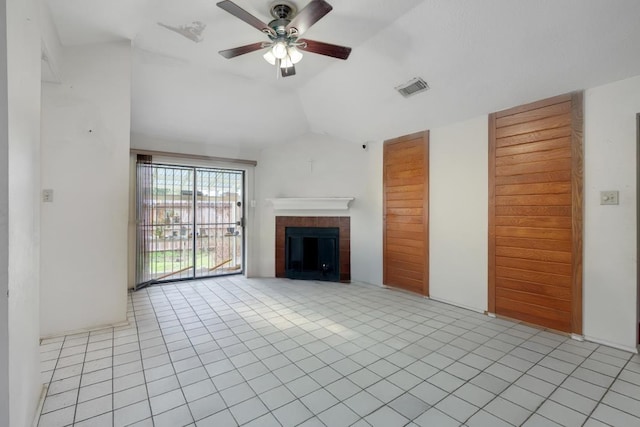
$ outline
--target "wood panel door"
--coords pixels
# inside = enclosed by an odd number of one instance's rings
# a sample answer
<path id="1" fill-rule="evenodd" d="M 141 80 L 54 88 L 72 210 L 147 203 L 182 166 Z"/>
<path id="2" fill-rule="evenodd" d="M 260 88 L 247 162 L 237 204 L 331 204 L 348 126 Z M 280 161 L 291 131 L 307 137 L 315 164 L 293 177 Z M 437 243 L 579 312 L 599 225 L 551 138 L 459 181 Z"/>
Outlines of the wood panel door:
<path id="1" fill-rule="evenodd" d="M 385 285 L 399 288 L 424 295 L 428 295 L 428 195 L 429 135 L 427 131 L 389 140 L 384 142 L 384 186 L 383 281 Z"/>
<path id="2" fill-rule="evenodd" d="M 489 121 L 489 312 L 561 331 L 582 334 L 582 215 L 583 193 L 582 92 L 554 98 L 492 114 Z"/>

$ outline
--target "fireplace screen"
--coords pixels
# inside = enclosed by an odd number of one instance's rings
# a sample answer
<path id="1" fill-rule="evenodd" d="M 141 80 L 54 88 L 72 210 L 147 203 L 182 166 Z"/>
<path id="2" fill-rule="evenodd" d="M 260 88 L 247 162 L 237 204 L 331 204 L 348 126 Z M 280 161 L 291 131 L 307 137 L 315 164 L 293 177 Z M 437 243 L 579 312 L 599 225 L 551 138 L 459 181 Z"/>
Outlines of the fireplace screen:
<path id="1" fill-rule="evenodd" d="M 335 227 L 286 227 L 285 232 L 285 267 L 286 277 L 294 279 L 332 281 L 339 281 L 340 277 L 339 266 L 339 228 Z"/>

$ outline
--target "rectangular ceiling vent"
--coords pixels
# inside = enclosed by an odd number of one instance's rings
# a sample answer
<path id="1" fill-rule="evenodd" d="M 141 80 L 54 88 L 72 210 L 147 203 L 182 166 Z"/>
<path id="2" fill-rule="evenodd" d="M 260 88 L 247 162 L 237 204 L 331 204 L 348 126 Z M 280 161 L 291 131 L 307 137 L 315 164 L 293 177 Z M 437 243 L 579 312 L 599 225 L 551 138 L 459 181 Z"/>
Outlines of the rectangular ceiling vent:
<path id="1" fill-rule="evenodd" d="M 409 97 L 418 93 L 423 92 L 429 89 L 429 86 L 426 81 L 419 77 L 416 77 L 406 83 L 395 88 L 399 93 L 405 97 Z"/>

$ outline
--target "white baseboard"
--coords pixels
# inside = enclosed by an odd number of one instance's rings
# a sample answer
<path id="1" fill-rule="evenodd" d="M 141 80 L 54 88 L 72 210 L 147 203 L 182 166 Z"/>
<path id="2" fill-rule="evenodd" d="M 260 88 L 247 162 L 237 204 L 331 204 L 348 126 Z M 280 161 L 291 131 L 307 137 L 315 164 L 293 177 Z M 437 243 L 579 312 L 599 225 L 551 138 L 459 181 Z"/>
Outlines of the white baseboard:
<path id="1" fill-rule="evenodd" d="M 382 288 L 386 288 L 385 287 L 384 285 L 374 284 L 369 282 L 359 281 L 353 281 L 353 280 L 348 284 L 353 285 L 360 285 L 368 287 Z"/>
<path id="2" fill-rule="evenodd" d="M 39 400 L 33 422 L 32 427 L 38 427 L 38 426 L 40 419 L 40 415 L 42 411 L 46 395 L 47 395 L 48 389 L 48 384 L 43 384 Z"/>
<path id="3" fill-rule="evenodd" d="M 621 350 L 636 354 L 640 353 L 639 352 L 637 347 L 629 347 L 601 339 L 584 335 L 584 340 L 603 345 Z"/>
<path id="4" fill-rule="evenodd" d="M 89 328 L 85 328 L 67 331 L 61 333 L 45 335 L 40 337 L 40 340 L 44 340 L 54 338 L 63 337 L 63 336 L 79 334 L 98 331 L 103 329 L 125 327 L 130 325 L 129 319 L 124 321 L 110 324 L 101 325 Z"/>
<path id="5" fill-rule="evenodd" d="M 440 302 L 460 308 L 466 309 L 475 312 L 483 314 L 485 314 L 484 310 L 473 307 L 468 306 L 454 302 L 448 300 L 430 296 L 429 298 L 434 301 Z"/>
<path id="6" fill-rule="evenodd" d="M 581 342 L 583 342 L 585 341 L 585 337 L 582 335 L 571 333 L 570 338 L 571 336 L 571 339 Z"/>

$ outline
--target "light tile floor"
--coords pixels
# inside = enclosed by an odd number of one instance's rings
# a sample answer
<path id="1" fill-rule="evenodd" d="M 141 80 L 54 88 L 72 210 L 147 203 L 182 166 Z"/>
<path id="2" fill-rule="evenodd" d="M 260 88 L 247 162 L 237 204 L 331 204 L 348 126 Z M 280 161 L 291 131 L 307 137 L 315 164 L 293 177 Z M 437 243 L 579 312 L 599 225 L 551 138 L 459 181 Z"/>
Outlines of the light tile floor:
<path id="1" fill-rule="evenodd" d="M 640 426 L 640 358 L 636 355 L 592 343 L 575 341 L 554 333 L 503 320 L 396 291 L 362 285 L 232 277 L 157 286 L 130 294 L 128 309 L 130 325 L 46 340 L 41 344 L 43 380 L 49 387 L 38 426 L 222 426 L 397 426 L 604 426 Z"/>

